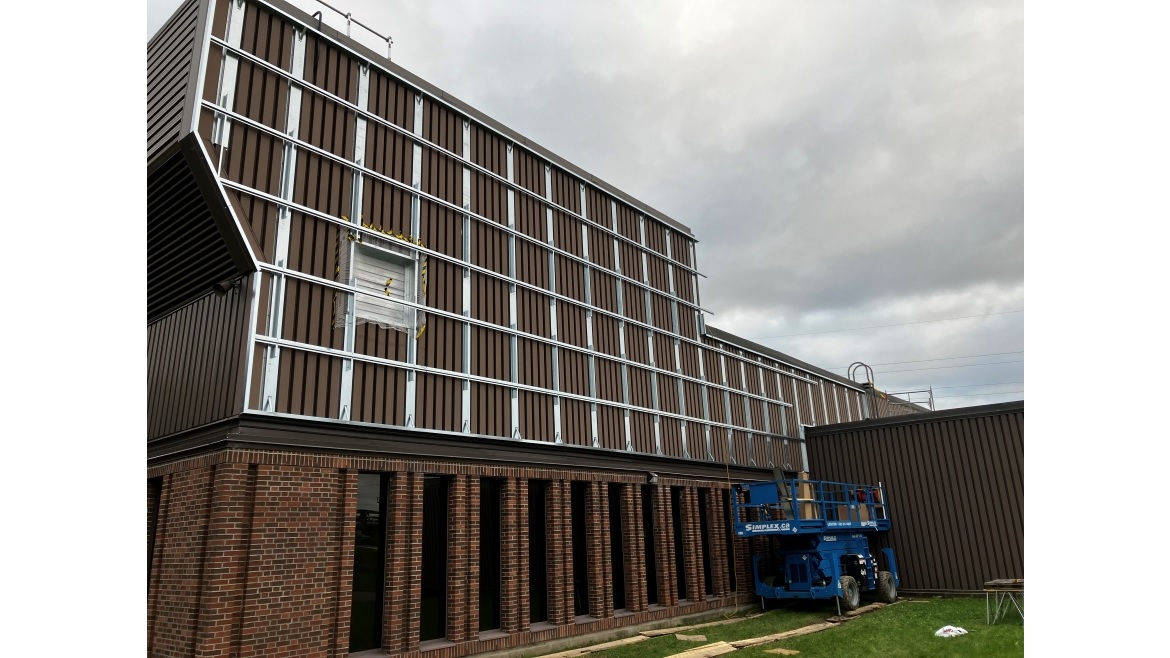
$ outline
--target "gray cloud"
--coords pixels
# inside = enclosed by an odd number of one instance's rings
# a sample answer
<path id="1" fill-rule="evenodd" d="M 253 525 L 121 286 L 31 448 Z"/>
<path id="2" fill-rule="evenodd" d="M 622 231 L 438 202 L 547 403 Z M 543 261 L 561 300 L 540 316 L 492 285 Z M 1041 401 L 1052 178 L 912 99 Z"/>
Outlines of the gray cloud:
<path id="1" fill-rule="evenodd" d="M 702 303 L 714 311 L 713 324 L 825 366 L 982 354 L 1023 349 L 1022 314 L 867 331 L 772 339 L 764 337 L 1023 309 L 1023 2 L 638 2 L 603 0 L 576 3 L 380 2 L 350 0 L 339 4 L 361 20 L 395 36 L 395 61 L 565 157 L 691 227 L 699 241 Z M 878 385 L 952 385 L 1023 380 L 1023 363 L 888 374 Z M 148 2 L 148 26 L 161 23 L 178 2 Z M 981 399 L 968 396 L 940 406 L 976 405 Z M 294 3 L 315 12 L 317 2 L 298 0 Z"/>

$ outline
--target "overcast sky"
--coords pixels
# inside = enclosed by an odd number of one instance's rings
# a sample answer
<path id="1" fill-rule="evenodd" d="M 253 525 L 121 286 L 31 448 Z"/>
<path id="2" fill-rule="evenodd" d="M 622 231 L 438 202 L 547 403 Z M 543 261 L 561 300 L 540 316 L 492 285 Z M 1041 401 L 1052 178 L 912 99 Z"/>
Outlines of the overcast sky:
<path id="1" fill-rule="evenodd" d="M 874 365 L 878 387 L 890 392 L 933 385 L 938 409 L 1024 398 L 1024 141 L 1023 2 L 716 2 L 648 1 L 528 2 L 336 0 L 329 3 L 394 39 L 394 61 L 578 165 L 690 227 L 699 241 L 700 293 L 710 324 L 843 374 L 854 360 Z M 148 37 L 170 16 L 180 0 L 148 0 Z M 313 0 L 292 1 L 311 13 L 322 6 Z M 325 21 L 340 28 L 345 21 L 325 10 Z"/>

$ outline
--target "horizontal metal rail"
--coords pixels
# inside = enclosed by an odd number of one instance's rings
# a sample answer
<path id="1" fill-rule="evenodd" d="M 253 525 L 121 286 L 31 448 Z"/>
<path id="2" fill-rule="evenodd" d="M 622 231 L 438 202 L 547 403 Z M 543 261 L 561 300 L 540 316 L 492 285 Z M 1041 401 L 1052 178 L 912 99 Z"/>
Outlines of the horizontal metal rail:
<path id="1" fill-rule="evenodd" d="M 211 111 L 220 113 L 231 118 L 234 124 L 244 125 L 291 143 L 306 151 L 379 181 L 457 213 L 468 216 L 496 229 L 512 235 L 581 265 L 602 271 L 611 276 L 667 298 L 675 300 L 697 312 L 706 311 L 697 305 L 670 292 L 657 289 L 646 282 L 636 280 L 563 250 L 549 242 L 542 241 L 456 204 L 445 200 L 369 168 L 355 163 L 304 140 L 286 135 L 274 128 L 223 107 L 211 101 L 204 100 L 202 104 Z"/>
<path id="2" fill-rule="evenodd" d="M 550 200 L 460 155 L 422 137 L 368 110 L 362 109 L 351 102 L 305 80 L 293 78 L 290 73 L 245 50 L 233 47 L 222 39 L 212 36 L 211 42 L 229 52 L 282 77 L 285 81 L 313 92 L 343 107 L 361 118 L 389 129 L 414 142 L 457 160 L 463 165 L 478 172 L 515 191 L 533 198 L 554 209 L 581 220 L 621 242 L 627 243 L 670 262 L 685 271 L 706 278 L 704 274 L 680 261 L 625 236 L 609 227 Z M 652 215 L 632 206 L 612 194 L 582 179 L 581 184 L 591 186 L 615 201 L 628 206 L 640 215 L 653 219 Z M 664 225 L 670 232 L 680 232 L 659 220 L 655 220 Z M 468 121 L 473 120 L 455 108 L 451 108 Z M 518 142 L 505 138 L 510 146 L 521 146 Z M 687 241 L 698 242 L 691 236 L 686 236 Z M 532 153 L 539 158 L 539 154 Z"/>
<path id="3" fill-rule="evenodd" d="M 602 308 L 565 296 L 457 258 L 419 245 L 412 245 L 412 249 L 471 270 L 564 302 L 573 304 L 598 314 L 613 318 L 658 334 L 695 346 L 700 349 L 700 359 L 702 349 L 719 350 L 718 346 L 708 345 L 700 341 L 667 331 Z M 226 188 L 237 190 L 272 203 L 286 206 L 293 210 L 336 225 L 340 228 L 379 238 L 386 238 L 384 233 L 345 221 L 309 207 L 289 201 L 283 200 L 269 193 L 226 179 L 221 179 L 222 185 Z M 817 381 L 758 362 L 751 362 L 754 366 L 812 384 L 817 384 Z M 723 349 L 732 358 L 742 358 Z M 710 340 L 724 342 L 712 337 Z M 569 345 L 557 342 L 558 345 Z"/>
<path id="4" fill-rule="evenodd" d="M 351 36 L 349 28 L 350 23 L 356 24 L 372 34 L 385 41 L 387 45 L 387 59 L 391 60 L 391 47 L 393 42 L 391 37 L 382 35 L 368 26 L 353 18 L 351 13 L 342 11 L 330 5 L 322 0 L 316 0 L 319 4 L 323 5 L 343 17 L 347 19 L 347 36 Z"/>
<path id="5" fill-rule="evenodd" d="M 459 323 L 466 323 L 537 342 L 599 358 L 662 375 L 676 378 L 696 384 L 744 396 L 748 398 L 791 408 L 791 404 L 782 400 L 776 400 L 714 382 L 690 376 L 678 371 L 673 371 L 588 348 L 529 333 L 480 319 L 406 300 L 393 299 L 393 303 L 405 305 L 428 314 L 443 317 Z M 348 293 L 358 294 L 378 299 L 387 299 L 383 296 L 351 286 L 287 268 L 261 263 L 262 270 Z"/>
<path id="6" fill-rule="evenodd" d="M 438 375 L 457 380 L 466 380 L 506 388 L 510 388 L 553 397 L 572 399 L 584 402 L 652 415 L 670 418 L 723 429 L 744 431 L 751 437 L 771 438 L 790 441 L 796 439 L 784 435 L 768 434 L 758 430 L 710 420 L 697 419 L 679 414 L 576 394 L 476 375 L 367 355 L 268 336 L 257 333 L 254 342 L 342 359 L 347 359 L 422 373 Z"/>

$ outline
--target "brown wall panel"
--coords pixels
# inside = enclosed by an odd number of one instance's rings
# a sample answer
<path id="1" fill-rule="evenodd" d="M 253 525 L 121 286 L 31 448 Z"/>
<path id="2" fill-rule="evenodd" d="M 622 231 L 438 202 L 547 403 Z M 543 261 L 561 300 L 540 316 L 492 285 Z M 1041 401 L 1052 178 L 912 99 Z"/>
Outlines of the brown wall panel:
<path id="1" fill-rule="evenodd" d="M 364 163 L 366 167 L 394 180 L 408 185 L 412 184 L 413 168 L 413 139 L 393 129 L 374 122 L 367 121 Z M 391 219 L 370 214 L 362 218 L 364 223 L 391 225 Z M 409 194 L 406 190 L 378 181 L 379 186 L 385 186 L 386 190 L 380 190 L 380 195 L 384 197 L 388 193 L 388 189 L 395 189 L 400 194 Z M 409 205 L 407 205 L 404 226 L 409 228 Z M 363 184 L 367 185 L 376 180 L 372 177 L 366 177 Z M 406 228 L 396 230 L 406 233 L 410 230 Z"/>
<path id="2" fill-rule="evenodd" d="M 355 328 L 355 340 L 354 349 L 355 353 L 403 362 L 407 361 L 407 342 L 414 337 L 411 333 L 404 331 L 379 327 L 375 324 L 364 322 L 358 324 Z"/>
<path id="3" fill-rule="evenodd" d="M 335 217 L 348 216 L 351 210 L 352 186 L 352 171 L 349 167 L 301 149 L 297 151 L 296 180 L 293 197 L 294 202 Z M 279 165 L 272 170 L 275 186 L 279 186 Z M 278 195 L 279 189 L 269 189 L 269 193 Z M 278 143 L 274 148 L 279 148 Z"/>
<path id="4" fill-rule="evenodd" d="M 814 478 L 884 485 L 889 503 L 893 529 L 880 539 L 896 550 L 904 591 L 979 591 L 987 579 L 1023 577 L 1023 505 L 1024 487 L 1023 402 L 1015 402 L 919 414 L 907 419 L 883 419 L 809 429 L 809 457 Z"/>
<path id="5" fill-rule="evenodd" d="M 688 381 L 683 382 L 687 415 L 694 418 L 701 418 L 702 414 L 703 394 L 701 385 L 697 383 Z"/>
<path id="6" fill-rule="evenodd" d="M 747 398 L 740 394 L 736 393 L 729 393 L 730 403 L 730 424 L 740 427 L 746 426 L 746 420 L 744 402 Z"/>
<path id="7" fill-rule="evenodd" d="M 653 415 L 642 412 L 631 412 L 631 432 L 632 446 L 635 452 L 647 454 L 655 454 L 655 442 L 653 424 Z"/>
<path id="8" fill-rule="evenodd" d="M 275 412 L 338 419 L 342 362 L 340 358 L 292 349 L 281 349 Z"/>
<path id="9" fill-rule="evenodd" d="M 693 243 L 691 239 L 686 237 L 681 233 L 677 231 L 670 231 L 671 251 L 672 259 L 689 267 L 694 267 L 691 257 L 691 246 Z M 678 280 L 676 278 L 676 286 Z M 688 278 L 691 275 L 687 274 Z"/>
<path id="10" fill-rule="evenodd" d="M 743 465 L 749 464 L 750 454 L 748 447 L 748 436 L 747 432 L 739 430 L 732 430 L 732 450 L 731 457 L 733 463 Z"/>
<path id="11" fill-rule="evenodd" d="M 669 262 L 665 257 L 649 254 L 647 260 L 649 283 L 651 286 L 661 292 L 669 294 Z M 648 227 L 651 223 L 647 222 Z"/>
<path id="12" fill-rule="evenodd" d="M 590 408 L 590 404 L 583 401 L 563 398 L 561 402 L 562 424 L 562 442 L 571 445 L 592 446 L 592 428 Z"/>
<path id="13" fill-rule="evenodd" d="M 745 383 L 747 392 L 756 395 L 764 395 L 764 392 L 760 385 L 761 370 L 760 366 L 747 359 L 743 359 L 743 366 L 746 379 Z"/>
<path id="14" fill-rule="evenodd" d="M 522 239 L 517 239 L 515 244 L 516 270 L 516 278 L 521 281 L 547 290 L 549 281 L 548 250 L 541 246 Z"/>
<path id="15" fill-rule="evenodd" d="M 356 105 L 358 90 L 359 66 L 357 61 L 344 52 L 331 46 L 310 32 L 306 35 L 306 43 L 303 75 L 306 81 Z"/>
<path id="16" fill-rule="evenodd" d="M 484 173 L 472 170 L 470 177 L 471 188 L 470 209 L 472 213 L 486 217 L 499 224 L 506 226 L 508 222 L 507 207 L 507 188 L 505 184 Z M 506 245 L 502 256 L 506 261 Z M 477 221 L 473 219 L 473 224 Z"/>
<path id="17" fill-rule="evenodd" d="M 749 400 L 750 414 L 751 412 L 750 423 L 751 428 L 760 431 L 765 430 L 764 421 L 764 403 L 757 399 L 751 398 Z M 777 415 L 777 420 L 779 419 Z"/>
<path id="18" fill-rule="evenodd" d="M 460 431 L 462 392 L 460 380 L 454 378 L 428 373 L 417 373 L 416 412 L 415 427 L 451 431 Z"/>
<path id="19" fill-rule="evenodd" d="M 366 177 L 363 181 L 363 203 L 362 224 L 373 225 L 377 230 L 395 234 L 408 235 L 411 229 L 411 221 L 410 217 L 413 194 L 389 184 Z"/>
<path id="20" fill-rule="evenodd" d="M 352 397 L 353 410 L 350 416 L 354 421 L 405 426 L 405 404 L 406 370 L 386 366 L 355 361 L 354 366 Z"/>
<path id="21" fill-rule="evenodd" d="M 668 417 L 661 417 L 659 422 L 662 450 L 664 455 L 681 458 L 683 455 L 682 451 L 681 432 L 681 421 L 677 419 Z"/>
<path id="22" fill-rule="evenodd" d="M 507 165 L 508 161 L 507 142 L 503 137 L 487 130 L 479 124 L 472 124 L 471 129 L 471 158 L 476 165 L 483 167 L 502 177 L 507 177 Z"/>
<path id="23" fill-rule="evenodd" d="M 463 305 L 463 268 L 457 264 L 437 258 L 427 258 L 427 267 L 426 305 L 453 313 L 461 313 Z M 473 281 L 473 312 L 476 307 L 476 296 Z M 505 293 L 504 298 L 505 305 L 507 297 Z M 506 323 L 506 313 L 503 321 Z M 493 300 L 499 297 L 493 296 Z"/>
<path id="24" fill-rule="evenodd" d="M 657 374 L 657 380 L 659 395 L 659 406 L 661 410 L 670 413 L 680 413 L 679 405 L 678 386 L 678 379 L 672 376 Z"/>
<path id="25" fill-rule="evenodd" d="M 710 421 L 718 423 L 727 423 L 724 399 L 724 391 L 711 387 L 707 387 L 708 403 L 708 408 L 710 416 Z"/>
<path id="26" fill-rule="evenodd" d="M 560 390 L 577 395 L 589 395 L 589 382 L 588 359 L 586 354 L 571 350 L 560 350 L 559 355 L 560 362 L 559 366 L 560 382 Z"/>
<path id="27" fill-rule="evenodd" d="M 421 203 L 419 236 L 413 236 L 423 241 L 423 246 L 439 253 L 449 255 L 456 259 L 461 258 L 463 239 L 463 227 L 462 216 L 454 211 L 433 202 L 423 199 Z"/>
<path id="28" fill-rule="evenodd" d="M 425 98 L 422 136 L 442 149 L 452 153 L 460 153 L 462 149 L 462 143 L 463 117 L 444 105 Z"/>
<path id="29" fill-rule="evenodd" d="M 547 344 L 524 338 L 517 338 L 518 383 L 526 385 L 552 389 L 552 347 Z"/>
<path id="30" fill-rule="evenodd" d="M 751 442 L 751 456 L 755 466 L 766 467 L 771 463 L 775 463 L 774 460 L 770 460 L 768 452 L 769 442 L 764 436 L 755 434 Z M 772 443 L 780 443 L 779 441 L 773 440 Z M 780 462 L 781 466 L 784 462 Z"/>
<path id="31" fill-rule="evenodd" d="M 471 382 L 471 433 L 483 435 L 501 437 L 509 435 L 511 426 L 511 413 L 510 392 L 508 388 L 475 382 Z"/>
<path id="32" fill-rule="evenodd" d="M 514 159 L 514 179 L 516 183 L 540 197 L 545 197 L 544 177 L 545 173 L 545 164 L 539 157 L 523 149 L 514 149 L 513 155 Z M 543 212 L 541 212 L 540 223 L 543 232 L 544 221 Z M 543 211 L 543 205 L 538 202 L 534 205 Z M 517 194 L 517 200 L 527 197 L 527 195 Z"/>
<path id="33" fill-rule="evenodd" d="M 598 417 L 598 434 L 599 446 L 604 449 L 619 450 L 625 450 L 624 429 L 623 410 L 616 407 L 600 404 L 597 409 Z"/>
<path id="34" fill-rule="evenodd" d="M 568 209 L 577 214 L 581 214 L 580 193 L 581 182 L 574 176 L 554 166 L 552 170 L 552 200 L 555 204 Z M 580 230 L 578 226 L 578 235 Z"/>
<path id="35" fill-rule="evenodd" d="M 483 327 L 472 325 L 471 330 L 471 374 L 479 376 L 488 377 L 505 381 L 510 380 L 511 360 L 510 336 L 502 332 Z"/>
<path id="36" fill-rule="evenodd" d="M 462 369 L 463 349 L 463 323 L 443 316 L 431 315 L 426 318 L 427 328 L 417 340 L 417 357 L 420 365 L 458 372 Z"/>
<path id="37" fill-rule="evenodd" d="M 473 271 L 471 275 L 471 292 L 472 296 L 471 311 L 471 317 L 505 327 L 509 326 L 509 285 L 504 281 L 493 276 Z M 518 295 L 518 307 L 520 301 Z"/>
<path id="38" fill-rule="evenodd" d="M 554 442 L 553 396 L 524 391 L 519 391 L 520 422 L 519 427 L 522 438 L 530 440 Z"/>
<path id="39" fill-rule="evenodd" d="M 613 275 L 597 269 L 592 269 L 590 274 L 591 278 L 591 292 L 592 304 L 597 307 L 613 313 L 618 313 L 617 296 L 617 279 Z"/>
<path id="40" fill-rule="evenodd" d="M 644 222 L 646 237 L 646 247 L 660 255 L 665 256 L 666 252 L 666 231 L 664 225 L 652 220 L 648 219 Z"/>
<path id="41" fill-rule="evenodd" d="M 555 259 L 556 273 L 556 292 L 561 295 L 578 301 L 585 302 L 584 274 L 585 270 L 584 265 L 564 257 L 559 256 Z"/>
<path id="42" fill-rule="evenodd" d="M 598 266 L 610 270 L 614 270 L 614 239 L 611 234 L 591 225 L 588 230 L 588 238 L 589 260 Z M 604 215 L 598 221 L 608 228 L 609 220 L 608 203 Z"/>
<path id="43" fill-rule="evenodd" d="M 463 161 L 453 155 L 437 150 L 429 146 L 423 147 L 421 176 L 422 184 L 422 192 L 436 197 L 459 207 L 463 207 L 462 190 L 462 179 Z"/>
<path id="44" fill-rule="evenodd" d="M 620 328 L 619 321 L 612 317 L 595 313 L 592 318 L 594 347 L 596 351 L 616 357 L 621 357 L 620 342 Z"/>
<path id="45" fill-rule="evenodd" d="M 602 358 L 595 359 L 597 393 L 599 399 L 621 403 L 622 399 L 621 365 L 617 362 Z"/>
<path id="46" fill-rule="evenodd" d="M 288 277 L 285 282 L 284 313 L 280 337 L 284 339 L 334 349 L 344 349 L 344 330 L 333 325 L 335 290 L 321 285 Z"/>
<path id="47" fill-rule="evenodd" d="M 625 324 L 626 336 L 626 350 L 628 359 L 635 362 L 647 365 L 650 363 L 646 329 L 635 325 Z"/>
<path id="48" fill-rule="evenodd" d="M 676 265 L 672 265 L 674 272 L 674 281 L 676 296 L 682 300 L 694 304 L 696 303 L 693 276 L 689 271 L 684 270 Z M 680 323 L 682 317 L 680 313 Z"/>
<path id="49" fill-rule="evenodd" d="M 229 201 L 239 216 L 240 221 L 250 230 L 260 247 L 260 251 L 256 254 L 257 258 L 263 262 L 271 263 L 275 248 L 277 229 L 278 210 L 276 205 L 252 195 L 241 193 L 234 190 L 226 190 Z"/>
<path id="50" fill-rule="evenodd" d="M 727 429 L 719 427 L 712 427 L 711 431 L 712 449 L 715 463 L 727 464 L 731 463 L 727 434 Z"/>
<path id="51" fill-rule="evenodd" d="M 683 375 L 697 379 L 700 378 L 699 359 L 699 348 L 693 344 L 680 341 L 679 348 L 679 354 L 681 362 L 681 371 Z"/>
<path id="52" fill-rule="evenodd" d="M 223 177 L 272 195 L 279 195 L 280 175 L 283 158 L 283 142 L 279 139 L 237 122 L 231 124 L 230 146 L 225 153 L 223 169 Z M 303 151 L 298 160 L 299 195 L 294 195 L 294 202 L 305 203 L 307 180 L 300 170 L 301 165 L 306 162 Z M 315 193 L 312 199 L 316 200 L 320 195 Z M 334 175 L 331 168 L 330 175 Z"/>
<path id="53" fill-rule="evenodd" d="M 334 101 L 318 93 L 306 89 L 302 92 L 300 114 L 300 126 L 298 137 L 302 140 L 346 160 L 352 160 L 354 153 L 354 144 L 356 128 L 352 112 Z"/>
<path id="54" fill-rule="evenodd" d="M 243 285 L 224 294 L 212 293 L 148 326 L 148 438 L 160 437 L 240 414 L 243 403 L 243 369 L 247 346 L 247 319 L 250 278 Z"/>
<path id="55" fill-rule="evenodd" d="M 288 101 L 288 85 L 281 76 L 247 60 L 239 60 L 234 106 L 235 111 L 253 120 L 268 126 L 286 128 L 287 121 L 286 112 Z"/>
<path id="56" fill-rule="evenodd" d="M 654 364 L 659 368 L 670 371 L 675 371 L 676 367 L 673 341 L 672 336 L 654 331 L 653 337 L 654 345 Z"/>
<path id="57" fill-rule="evenodd" d="M 588 347 L 587 311 L 584 307 L 569 303 L 558 302 L 557 312 L 558 330 L 558 341 L 584 348 Z"/>
<path id="58" fill-rule="evenodd" d="M 367 107 L 370 112 L 408 131 L 413 132 L 415 104 L 415 90 L 393 79 L 374 68 L 370 68 Z M 373 123 L 367 123 L 368 128 L 373 126 Z M 411 152 L 408 145 L 406 152 Z M 389 172 L 378 169 L 383 173 Z M 367 151 L 367 157 L 371 152 Z"/>
<path id="59" fill-rule="evenodd" d="M 287 268 L 327 280 L 337 280 L 338 250 L 340 244 L 338 226 L 297 212 L 291 213 Z"/>
<path id="60" fill-rule="evenodd" d="M 517 329 L 522 332 L 548 338 L 552 336 L 551 313 L 551 298 L 526 288 L 517 287 Z"/>
<path id="61" fill-rule="evenodd" d="M 652 404 L 651 371 L 634 366 L 627 366 L 628 385 L 630 396 L 630 403 L 635 406 L 646 408 L 652 408 Z"/>
<path id="62" fill-rule="evenodd" d="M 582 233 L 583 221 L 562 211 L 553 210 L 554 245 L 558 248 L 580 258 L 584 256 Z"/>

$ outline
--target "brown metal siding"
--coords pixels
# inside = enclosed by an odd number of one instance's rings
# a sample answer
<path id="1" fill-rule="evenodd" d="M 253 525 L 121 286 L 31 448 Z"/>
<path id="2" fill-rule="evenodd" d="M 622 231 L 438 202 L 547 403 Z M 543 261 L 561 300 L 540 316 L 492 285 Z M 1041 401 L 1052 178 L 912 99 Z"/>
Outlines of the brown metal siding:
<path id="1" fill-rule="evenodd" d="M 243 368 L 246 356 L 248 283 L 223 295 L 212 293 L 148 326 L 148 439 L 162 437 L 240 414 L 243 404 Z"/>
<path id="2" fill-rule="evenodd" d="M 147 44 L 147 161 L 182 136 L 184 115 L 194 93 L 189 87 L 192 68 L 196 63 L 200 39 L 197 30 L 200 3 L 196 0 L 188 0 Z"/>
<path id="3" fill-rule="evenodd" d="M 405 405 L 406 371 L 398 368 L 361 362 L 354 362 L 352 420 L 361 422 L 391 424 L 401 426 L 405 424 Z"/>
<path id="4" fill-rule="evenodd" d="M 1024 415 L 1022 402 L 914 415 L 913 419 L 872 421 L 809 429 L 809 457 L 814 478 L 884 484 L 889 499 L 893 527 L 885 539 L 896 551 L 905 591 L 979 591 L 985 581 L 997 578 L 1023 578 Z"/>
<path id="5" fill-rule="evenodd" d="M 492 436 L 508 436 L 512 424 L 511 414 L 510 391 L 505 387 L 473 382 L 471 386 L 471 433 Z"/>
<path id="6" fill-rule="evenodd" d="M 415 422 L 415 427 L 449 431 L 458 431 L 461 417 L 462 393 L 461 382 L 457 379 L 429 373 L 417 373 L 416 409 L 418 416 Z"/>

